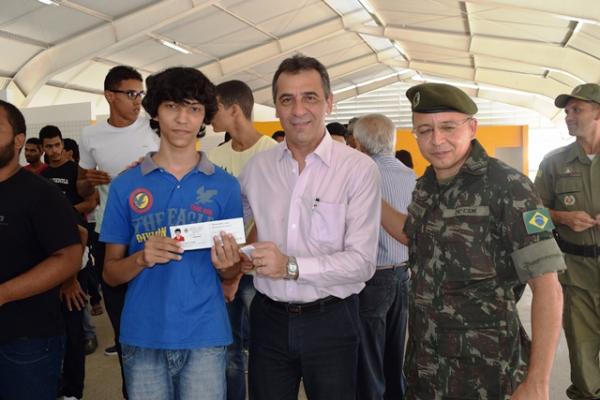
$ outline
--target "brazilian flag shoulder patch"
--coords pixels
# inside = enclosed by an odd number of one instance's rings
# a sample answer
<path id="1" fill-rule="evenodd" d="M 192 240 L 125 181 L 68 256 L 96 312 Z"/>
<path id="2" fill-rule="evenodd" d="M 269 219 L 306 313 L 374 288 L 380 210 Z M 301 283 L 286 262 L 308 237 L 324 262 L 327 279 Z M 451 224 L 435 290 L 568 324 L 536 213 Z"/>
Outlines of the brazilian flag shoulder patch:
<path id="1" fill-rule="evenodd" d="M 523 220 L 528 234 L 533 234 L 546 231 L 551 231 L 554 229 L 554 225 L 551 219 L 549 211 L 547 208 L 539 208 L 539 209 L 523 212 Z"/>

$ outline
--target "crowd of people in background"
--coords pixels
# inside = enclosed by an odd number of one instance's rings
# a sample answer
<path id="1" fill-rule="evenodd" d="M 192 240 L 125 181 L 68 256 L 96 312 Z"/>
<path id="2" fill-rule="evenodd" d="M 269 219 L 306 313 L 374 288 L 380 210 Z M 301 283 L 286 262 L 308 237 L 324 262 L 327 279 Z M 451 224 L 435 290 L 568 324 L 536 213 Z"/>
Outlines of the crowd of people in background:
<path id="1" fill-rule="evenodd" d="M 570 353 L 572 384 L 566 392 L 571 399 L 600 398 L 597 270 L 600 258 L 600 157 L 600 85 L 586 84 L 556 98 L 556 107 L 565 108 L 568 128 L 577 141 L 545 158 L 535 182 L 488 154 L 477 140 L 477 104 L 460 88 L 431 82 L 413 86 L 406 94 L 412 110 L 413 132 L 421 154 L 431 164 L 417 181 L 411 154 L 398 143 L 395 124 L 383 114 L 360 115 L 344 124 L 325 121 L 334 103 L 327 69 L 315 58 L 296 55 L 281 62 L 273 78 L 273 100 L 282 129 L 268 136 L 253 126 L 253 90 L 237 79 L 214 86 L 198 69 L 171 67 L 145 79 L 131 66 L 114 66 L 105 77 L 104 94 L 110 110 L 109 118 L 84 129 L 78 143 L 50 124 L 26 140 L 26 124 L 18 108 L 0 100 L 0 250 L 0 399 L 83 399 L 86 357 L 99 346 L 92 317 L 107 311 L 115 341 L 104 353 L 118 355 L 124 399 L 296 400 L 301 382 L 310 400 L 493 399 L 549 399 L 549 375 L 563 318 Z M 229 232 L 220 231 L 208 249 L 183 251 L 181 228 L 169 234 L 169 227 L 243 217 L 248 253 Z M 531 341 L 525 333 L 515 306 L 527 284 L 533 291 Z M 206 152 L 195 149 L 208 124 L 224 135 L 224 142 Z M 17 161 L 22 148 L 28 164 L 21 168 Z"/>

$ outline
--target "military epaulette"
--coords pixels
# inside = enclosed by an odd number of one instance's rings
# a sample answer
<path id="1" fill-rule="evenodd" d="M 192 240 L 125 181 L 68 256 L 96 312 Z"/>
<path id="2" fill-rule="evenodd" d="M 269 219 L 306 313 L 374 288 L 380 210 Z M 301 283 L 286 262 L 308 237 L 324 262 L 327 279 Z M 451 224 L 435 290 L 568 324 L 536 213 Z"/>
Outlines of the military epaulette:
<path id="1" fill-rule="evenodd" d="M 481 158 L 483 159 L 475 160 L 468 160 L 465 166 L 467 171 L 472 174 L 484 174 L 488 164 L 488 159 L 486 158 Z"/>
<path id="2" fill-rule="evenodd" d="M 570 145 L 563 146 L 555 149 L 551 151 L 544 155 L 543 159 L 545 159 L 561 153 L 567 151 L 571 145 L 569 144 Z"/>

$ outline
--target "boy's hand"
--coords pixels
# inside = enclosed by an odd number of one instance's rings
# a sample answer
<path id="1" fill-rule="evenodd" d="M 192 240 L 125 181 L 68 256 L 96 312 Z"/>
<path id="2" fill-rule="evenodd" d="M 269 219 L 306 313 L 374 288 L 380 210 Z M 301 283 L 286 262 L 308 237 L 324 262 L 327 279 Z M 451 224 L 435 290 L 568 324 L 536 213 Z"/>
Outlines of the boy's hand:
<path id="1" fill-rule="evenodd" d="M 179 242 L 172 238 L 154 235 L 148 238 L 145 243 L 144 249 L 136 260 L 137 264 L 142 267 L 149 268 L 153 267 L 157 264 L 163 264 L 173 260 L 178 261 L 183 257 L 181 255 L 184 251 Z"/>
<path id="2" fill-rule="evenodd" d="M 211 259 L 213 264 L 217 270 L 221 270 L 228 269 L 235 266 L 240 262 L 241 258 L 239 252 L 239 247 L 233 235 L 222 232 L 221 231 L 220 236 L 214 236 L 214 244 L 211 250 Z"/>

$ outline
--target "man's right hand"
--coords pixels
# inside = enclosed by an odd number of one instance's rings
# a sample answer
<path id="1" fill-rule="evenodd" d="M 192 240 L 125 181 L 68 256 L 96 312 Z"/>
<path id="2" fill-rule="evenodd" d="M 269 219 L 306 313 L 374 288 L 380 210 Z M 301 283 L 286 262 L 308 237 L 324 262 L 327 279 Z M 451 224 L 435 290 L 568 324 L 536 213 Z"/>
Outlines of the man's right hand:
<path id="1" fill-rule="evenodd" d="M 93 186 L 103 185 L 111 183 L 111 177 L 107 172 L 99 170 L 93 169 L 87 169 L 85 175 L 85 179 Z"/>
<path id="2" fill-rule="evenodd" d="M 125 170 L 128 170 L 136 167 L 143 162 L 143 161 L 145 157 L 143 156 L 138 159 L 134 161 L 133 161 L 128 165 L 126 166 Z"/>
<path id="3" fill-rule="evenodd" d="M 153 267 L 157 264 L 163 264 L 173 260 L 179 261 L 182 257 L 181 255 L 184 251 L 179 242 L 172 238 L 154 235 L 146 239 L 144 248 L 136 259 L 136 263 L 141 267 L 149 268 Z"/>
<path id="4" fill-rule="evenodd" d="M 584 211 L 553 211 L 558 223 L 566 225 L 572 230 L 576 232 L 581 232 L 600 224 L 600 219 L 596 218 L 597 219 L 592 218 L 589 214 Z"/>

